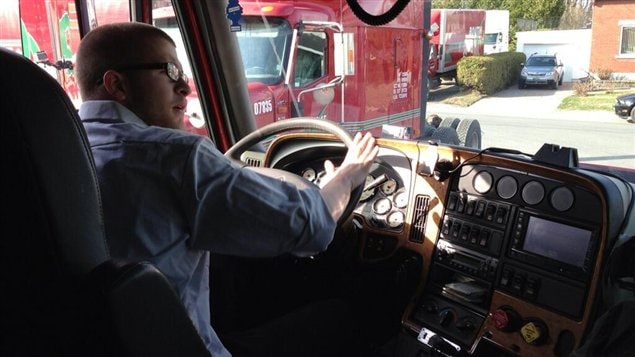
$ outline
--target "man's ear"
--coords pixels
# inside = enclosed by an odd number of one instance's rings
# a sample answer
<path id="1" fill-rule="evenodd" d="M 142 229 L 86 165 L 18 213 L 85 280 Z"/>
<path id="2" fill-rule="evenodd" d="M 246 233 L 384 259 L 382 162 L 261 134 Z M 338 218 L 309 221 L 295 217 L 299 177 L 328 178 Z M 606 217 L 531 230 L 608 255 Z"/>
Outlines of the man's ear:
<path id="1" fill-rule="evenodd" d="M 103 86 L 104 88 L 114 100 L 120 101 L 125 99 L 127 97 L 125 83 L 125 79 L 122 74 L 116 71 L 112 70 L 107 70 L 102 77 L 103 81 Z"/>

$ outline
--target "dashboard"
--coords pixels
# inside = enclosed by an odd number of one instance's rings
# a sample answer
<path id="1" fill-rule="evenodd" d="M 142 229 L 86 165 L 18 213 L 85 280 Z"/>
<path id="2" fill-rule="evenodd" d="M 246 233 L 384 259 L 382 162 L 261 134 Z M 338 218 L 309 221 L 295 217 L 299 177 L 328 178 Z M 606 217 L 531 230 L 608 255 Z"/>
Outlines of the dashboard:
<path id="1" fill-rule="evenodd" d="M 403 334 L 414 351 L 432 349 L 449 356 L 474 355 L 484 345 L 493 346 L 501 355 L 544 356 L 565 356 L 580 345 L 589 328 L 600 300 L 598 290 L 606 254 L 618 233 L 633 197 L 629 184 L 610 176 L 557 163 L 541 161 L 523 154 L 440 146 L 423 142 L 378 139 L 380 152 L 367 178 L 361 199 L 354 211 L 360 244 L 359 258 L 370 262 L 388 259 L 400 248 L 418 256 L 423 260 L 416 290 L 402 315 Z M 328 136 L 319 134 L 294 134 L 274 140 L 268 150 L 264 165 L 292 172 L 316 184 L 323 173 L 323 160 L 330 159 L 337 165 L 344 157 L 345 147 Z M 430 170 L 430 156 L 434 162 Z"/>

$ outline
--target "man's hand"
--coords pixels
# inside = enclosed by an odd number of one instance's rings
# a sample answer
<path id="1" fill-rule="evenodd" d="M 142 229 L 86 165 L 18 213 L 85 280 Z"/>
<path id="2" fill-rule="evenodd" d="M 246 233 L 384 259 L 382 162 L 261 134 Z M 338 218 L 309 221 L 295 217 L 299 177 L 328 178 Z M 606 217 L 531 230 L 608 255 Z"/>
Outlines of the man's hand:
<path id="1" fill-rule="evenodd" d="M 346 156 L 341 165 L 336 171 L 334 164 L 329 160 L 325 161 L 324 165 L 325 169 L 325 174 L 320 183 L 322 187 L 326 186 L 335 176 L 338 170 L 346 171 L 346 175 L 350 182 L 351 191 L 356 187 L 364 182 L 372 164 L 377 155 L 379 148 L 376 146 L 374 137 L 368 132 L 363 136 L 358 132 L 353 139 L 353 144 L 349 149 Z"/>
<path id="2" fill-rule="evenodd" d="M 372 164 L 378 153 L 379 149 L 376 145 L 374 137 L 369 133 L 363 135 L 358 132 L 353 139 L 353 143 L 349 148 L 347 154 L 340 167 L 336 169 L 331 161 L 325 161 L 325 170 L 326 174 L 321 182 L 322 188 L 322 195 L 330 208 L 333 218 L 337 221 L 342 214 L 350 198 L 351 191 L 356 187 L 364 183 Z"/>

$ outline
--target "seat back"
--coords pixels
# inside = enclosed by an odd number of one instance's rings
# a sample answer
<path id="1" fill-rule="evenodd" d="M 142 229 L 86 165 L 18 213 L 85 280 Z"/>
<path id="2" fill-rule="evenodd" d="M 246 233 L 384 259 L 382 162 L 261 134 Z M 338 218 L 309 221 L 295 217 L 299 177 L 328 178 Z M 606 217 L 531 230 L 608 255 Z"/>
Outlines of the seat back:
<path id="1" fill-rule="evenodd" d="M 0 319 L 0 355 L 5 356 L 208 355 L 183 306 L 165 277 L 149 263 L 116 261 L 110 258 L 103 223 L 98 183 L 91 153 L 83 126 L 72 103 L 61 87 L 49 74 L 21 55 L 0 48 L 0 59 L 3 75 L 0 85 L 0 112 L 2 152 L 2 221 L 3 233 L 0 239 L 1 302 Z"/>

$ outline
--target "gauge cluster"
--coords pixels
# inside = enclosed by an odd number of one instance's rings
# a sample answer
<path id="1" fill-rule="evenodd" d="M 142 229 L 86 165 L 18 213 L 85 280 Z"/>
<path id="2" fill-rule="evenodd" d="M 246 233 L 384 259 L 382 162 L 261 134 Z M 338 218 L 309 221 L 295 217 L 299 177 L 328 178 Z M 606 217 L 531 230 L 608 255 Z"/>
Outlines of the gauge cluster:
<path id="1" fill-rule="evenodd" d="M 362 216 L 367 225 L 395 232 L 401 231 L 404 225 L 408 206 L 410 199 L 410 188 L 412 177 L 412 170 L 410 166 L 410 161 L 403 152 L 390 148 L 380 148 L 378 155 L 369 172 L 364 184 L 364 190 L 361 195 L 359 204 L 355 210 L 356 214 Z M 294 173 L 321 187 L 325 175 L 324 164 L 326 160 L 332 161 L 336 167 L 340 165 L 346 153 L 346 149 L 340 144 L 304 141 L 296 141 L 292 144 L 279 148 L 277 154 L 272 158 L 273 166 Z"/>
<path id="2" fill-rule="evenodd" d="M 360 198 L 360 202 L 355 212 L 362 215 L 370 225 L 381 228 L 385 228 L 399 230 L 403 227 L 406 216 L 406 209 L 408 205 L 408 192 L 399 174 L 388 165 L 384 163 L 373 164 L 364 184 L 364 190 Z M 324 169 L 318 170 L 315 162 L 299 170 L 298 174 L 307 180 L 319 186 L 325 174 Z"/>
<path id="3" fill-rule="evenodd" d="M 409 198 L 408 191 L 401 177 L 390 167 L 382 163 L 380 164 L 375 164 L 366 180 L 366 186 L 356 212 L 364 217 L 367 223 L 375 227 L 400 231 L 404 225 Z"/>
<path id="4" fill-rule="evenodd" d="M 398 172 L 385 162 L 381 161 L 372 165 L 369 175 L 366 178 L 364 185 L 365 188 L 361 195 L 359 204 L 355 212 L 363 216 L 368 224 L 376 227 L 400 231 L 404 225 L 409 198 L 408 191 L 404 180 Z M 314 162 L 308 163 L 296 173 L 305 179 L 319 186 L 325 173 L 324 169 L 317 169 L 323 165 L 323 161 Z"/>

